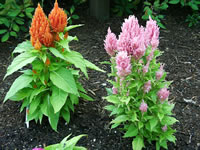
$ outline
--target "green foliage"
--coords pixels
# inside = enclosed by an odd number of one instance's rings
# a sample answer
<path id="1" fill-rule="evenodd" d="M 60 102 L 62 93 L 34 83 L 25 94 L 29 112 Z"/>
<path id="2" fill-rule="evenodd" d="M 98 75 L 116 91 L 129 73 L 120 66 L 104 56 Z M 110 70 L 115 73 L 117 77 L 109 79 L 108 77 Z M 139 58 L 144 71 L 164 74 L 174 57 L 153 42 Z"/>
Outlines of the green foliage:
<path id="1" fill-rule="evenodd" d="M 151 18 L 157 21 L 157 23 L 161 28 L 166 29 L 165 25 L 162 22 L 165 16 L 163 15 L 162 14 L 163 11 L 167 10 L 170 5 L 176 5 L 181 4 L 182 7 L 189 7 L 195 12 L 191 15 L 188 15 L 188 16 L 185 21 L 189 23 L 189 27 L 194 26 L 199 24 L 199 12 L 198 14 L 200 4 L 199 0 L 162 0 L 164 1 L 156 0 L 148 0 L 144 1 L 136 0 L 112 0 L 113 6 L 112 11 L 119 16 L 126 15 L 132 15 L 133 13 L 133 9 L 137 9 L 137 7 L 142 1 L 144 10 L 143 8 L 144 13 L 142 17 L 143 20 L 148 20 L 150 15 L 151 17 Z"/>
<path id="2" fill-rule="evenodd" d="M 164 87 L 167 87 L 171 84 L 165 80 L 166 73 L 164 71 L 162 77 L 158 80 L 156 77 L 156 73 L 160 67 L 160 63 L 156 62 L 156 57 L 160 56 L 161 52 L 158 50 L 154 51 L 153 59 L 150 61 L 148 73 L 143 74 L 143 66 L 147 61 L 147 57 L 151 52 L 151 47 L 149 46 L 146 50 L 145 54 L 140 60 L 136 60 L 132 59 L 132 70 L 131 74 L 127 76 L 122 79 L 117 75 L 116 63 L 115 62 L 116 57 L 111 57 L 111 66 L 112 70 L 111 75 L 115 80 L 115 81 L 108 80 L 117 90 L 117 94 L 112 94 L 110 89 L 106 89 L 109 95 L 105 98 L 110 104 L 104 108 L 112 113 L 109 114 L 115 118 L 111 122 L 112 125 L 111 128 L 115 128 L 120 126 L 124 132 L 124 138 L 133 138 L 132 145 L 133 150 L 140 150 L 145 147 L 144 143 L 145 139 L 150 143 L 153 141 L 156 141 L 156 146 L 157 150 L 161 147 L 167 149 L 167 141 L 175 143 L 176 137 L 172 134 L 176 132 L 170 127 L 178 121 L 172 116 L 172 109 L 174 108 L 174 104 L 169 103 L 167 99 L 163 102 L 160 101 L 157 94 L 160 89 Z M 147 93 L 144 92 L 144 85 L 150 80 L 151 82 L 151 90 Z M 143 100 L 144 100 L 148 107 L 147 111 L 143 112 L 140 109 L 141 104 Z M 162 129 L 166 125 L 166 130 Z"/>
<path id="3" fill-rule="evenodd" d="M 68 17 L 68 22 L 70 25 L 74 22 L 72 21 L 75 20 L 79 19 L 79 16 L 76 14 L 74 14 L 75 10 L 75 6 L 73 4 L 68 12 L 66 9 L 65 11 Z"/>
<path id="4" fill-rule="evenodd" d="M 74 105 L 79 104 L 79 98 L 81 97 L 85 100 L 91 101 L 93 100 L 87 93 L 79 81 L 80 76 L 79 71 L 81 70 L 88 79 L 87 68 L 95 69 L 93 70 L 103 71 L 95 65 L 83 58 L 81 54 L 70 49 L 69 44 L 70 41 L 77 40 L 77 37 L 68 36 L 67 40 L 64 37 L 64 33 L 60 34 L 60 41 L 55 42 L 55 47 L 48 47 L 42 46 L 40 50 L 35 50 L 30 41 L 26 41 L 18 45 L 12 53 L 20 53 L 13 61 L 9 67 L 6 74 L 4 78 L 22 68 L 28 64 L 31 64 L 32 70 L 28 69 L 28 70 L 21 71 L 23 74 L 15 80 L 13 84 L 5 97 L 4 102 L 5 102 L 9 99 L 15 101 L 23 101 L 20 111 L 22 111 L 25 107 L 29 110 L 27 114 L 27 118 L 26 122 L 33 120 L 42 122 L 43 115 L 49 117 L 49 122 L 52 128 L 57 132 L 57 125 L 60 117 L 63 117 L 68 124 L 70 120 L 70 111 L 74 111 Z M 75 25 L 73 26 L 69 26 L 65 28 L 65 32 L 66 32 L 74 28 L 82 25 Z M 49 60 L 49 63 L 46 61 Z"/>
<path id="5" fill-rule="evenodd" d="M 133 11 L 132 10 L 137 8 L 137 4 L 139 4 L 140 0 L 134 0 L 136 1 L 130 0 L 113 0 L 112 3 L 114 3 L 114 7 L 112 9 L 113 12 L 119 16 L 121 16 L 125 14 L 125 15 L 129 14 L 133 14 Z"/>
<path id="6" fill-rule="evenodd" d="M 186 22 L 188 22 L 188 26 L 190 27 L 200 25 L 200 13 L 199 12 L 195 12 L 195 10 L 192 15 L 188 15 L 186 19 Z"/>
<path id="7" fill-rule="evenodd" d="M 32 17 L 32 13 L 34 10 L 35 9 L 31 7 L 32 3 L 31 0 L 25 0 L 21 1 L 17 0 L 5 0 L 5 3 L 0 3 L 0 24 L 1 28 L 0 32 L 1 38 L 1 42 L 4 42 L 8 40 L 11 36 L 17 38 L 20 31 L 27 31 L 26 27 L 25 26 L 25 18 L 27 18 L 31 19 Z"/>
<path id="8" fill-rule="evenodd" d="M 76 146 L 77 142 L 84 136 L 88 136 L 86 135 L 82 135 L 76 136 L 68 140 L 68 138 L 72 135 L 69 135 L 63 139 L 60 143 L 56 144 L 50 145 L 44 148 L 44 150 L 87 150 L 87 149 L 81 146 Z"/>

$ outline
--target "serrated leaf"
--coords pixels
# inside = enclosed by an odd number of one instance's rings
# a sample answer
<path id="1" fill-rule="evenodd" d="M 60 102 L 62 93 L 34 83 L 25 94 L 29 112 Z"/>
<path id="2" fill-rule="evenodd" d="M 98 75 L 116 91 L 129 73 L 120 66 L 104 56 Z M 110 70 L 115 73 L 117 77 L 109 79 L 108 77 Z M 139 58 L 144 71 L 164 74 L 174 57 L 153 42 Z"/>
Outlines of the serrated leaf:
<path id="1" fill-rule="evenodd" d="M 23 74 L 24 75 L 19 76 L 14 82 L 7 93 L 6 96 L 4 100 L 5 103 L 6 101 L 6 100 L 13 96 L 20 90 L 26 87 L 31 83 L 33 79 L 32 76 L 28 76 Z"/>
<path id="2" fill-rule="evenodd" d="M 173 117 L 167 116 L 166 115 L 163 119 L 163 121 L 161 123 L 164 125 L 172 125 L 177 122 L 179 121 Z"/>

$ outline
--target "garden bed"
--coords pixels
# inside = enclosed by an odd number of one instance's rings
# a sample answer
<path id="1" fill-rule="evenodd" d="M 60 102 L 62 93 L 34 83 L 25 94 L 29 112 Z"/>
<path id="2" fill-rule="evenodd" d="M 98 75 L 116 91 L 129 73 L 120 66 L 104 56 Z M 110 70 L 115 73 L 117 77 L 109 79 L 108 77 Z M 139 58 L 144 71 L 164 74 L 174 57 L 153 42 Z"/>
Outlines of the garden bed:
<path id="1" fill-rule="evenodd" d="M 116 129 L 111 130 L 109 124 L 112 119 L 107 111 L 102 108 L 108 103 L 101 98 L 106 95 L 105 87 L 110 87 L 107 81 L 107 74 L 94 71 L 89 71 L 89 80 L 82 78 L 81 82 L 83 83 L 85 88 L 88 89 L 88 94 L 96 100 L 93 102 L 87 102 L 81 99 L 80 105 L 76 106 L 75 113 L 71 113 L 71 122 L 67 125 L 64 120 L 60 119 L 58 127 L 58 132 L 53 131 L 48 122 L 47 117 L 43 120 L 42 125 L 37 124 L 33 121 L 30 122 L 30 126 L 27 130 L 25 122 L 25 112 L 19 113 L 21 102 L 8 101 L 4 104 L 2 103 L 6 93 L 14 80 L 19 74 L 15 74 L 2 81 L 5 74 L 7 66 L 12 62 L 11 54 L 15 46 L 22 41 L 23 37 L 19 38 L 21 39 L 8 41 L 5 43 L 0 43 L 0 47 L 1 51 L 0 56 L 0 139 L 0 149 L 3 150 L 29 150 L 36 146 L 41 146 L 53 144 L 60 142 L 66 136 L 72 133 L 73 136 L 81 134 L 87 134 L 89 138 L 84 138 L 79 141 L 80 145 L 84 146 L 90 150 L 131 150 L 131 139 L 122 139 L 123 133 Z M 168 72 L 167 80 L 173 81 L 170 89 L 171 93 L 169 100 L 176 104 L 174 111 L 175 117 L 180 121 L 173 126 L 177 131 L 175 135 L 177 139 L 176 145 L 169 143 L 169 149 L 192 150 L 200 150 L 200 94 L 199 90 L 200 86 L 200 28 L 188 28 L 184 20 L 183 12 L 178 14 L 169 11 L 165 21 L 167 29 L 161 30 L 160 39 L 160 50 L 164 52 L 159 61 L 165 63 L 164 69 Z M 107 29 L 110 25 L 112 31 L 118 35 L 123 18 L 113 17 L 109 20 L 105 22 L 100 22 L 88 16 L 87 12 L 83 10 L 80 12 L 80 19 L 77 23 L 85 24 L 84 26 L 73 30 L 68 34 L 75 35 L 79 38 L 79 42 L 73 42 L 71 45 L 72 49 L 81 52 L 85 58 L 99 66 L 100 68 L 110 72 L 109 66 L 99 64 L 103 61 L 110 59 L 104 49 L 103 42 L 107 33 Z M 147 145 L 146 149 L 155 149 L 155 145 Z M 141 15 L 135 15 L 141 19 Z"/>

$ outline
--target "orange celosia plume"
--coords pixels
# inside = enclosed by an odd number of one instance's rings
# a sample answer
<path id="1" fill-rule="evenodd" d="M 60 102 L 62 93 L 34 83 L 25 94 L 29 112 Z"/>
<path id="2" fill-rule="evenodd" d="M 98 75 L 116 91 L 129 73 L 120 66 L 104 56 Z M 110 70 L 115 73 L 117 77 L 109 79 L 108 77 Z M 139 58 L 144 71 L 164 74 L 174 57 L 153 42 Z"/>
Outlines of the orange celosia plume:
<path id="1" fill-rule="evenodd" d="M 59 8 L 57 1 L 58 0 L 56 0 L 54 6 L 54 7 L 48 17 L 50 21 L 50 25 L 51 25 L 53 32 L 63 32 L 65 27 L 67 24 L 67 15 L 64 11 L 63 9 Z"/>
<path id="2" fill-rule="evenodd" d="M 42 8 L 41 7 L 39 3 L 38 6 L 36 9 L 35 13 L 33 17 L 32 22 L 30 29 L 31 41 L 33 46 L 34 46 L 37 50 L 39 46 L 38 45 L 42 44 L 48 47 L 49 46 L 51 45 L 53 41 L 53 37 L 50 31 L 49 23 L 46 16 L 45 15 Z M 39 40 L 39 44 L 38 42 L 37 40 Z"/>

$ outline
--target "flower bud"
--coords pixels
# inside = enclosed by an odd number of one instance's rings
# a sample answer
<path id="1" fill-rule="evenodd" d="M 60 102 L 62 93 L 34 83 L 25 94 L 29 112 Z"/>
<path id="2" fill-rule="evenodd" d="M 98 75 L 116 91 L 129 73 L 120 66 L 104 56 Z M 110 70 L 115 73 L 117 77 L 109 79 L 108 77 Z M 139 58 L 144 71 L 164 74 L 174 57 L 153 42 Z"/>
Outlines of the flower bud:
<path id="1" fill-rule="evenodd" d="M 162 102 L 167 99 L 169 95 L 169 90 L 168 92 L 167 88 L 163 88 L 159 90 L 157 94 L 158 97 Z"/>
<path id="2" fill-rule="evenodd" d="M 165 132 L 167 131 L 167 125 L 166 125 L 162 127 L 162 131 Z"/>
<path id="3" fill-rule="evenodd" d="M 156 79 L 159 80 L 160 80 L 160 79 L 163 75 L 163 69 L 164 65 L 162 64 L 161 63 L 160 70 L 156 72 Z"/>
<path id="4" fill-rule="evenodd" d="M 142 100 L 142 102 L 140 106 L 140 108 L 139 108 L 142 113 L 147 112 L 148 105 L 143 101 L 145 100 Z"/>
<path id="5" fill-rule="evenodd" d="M 144 93 L 148 93 L 150 91 L 151 87 L 151 80 L 149 80 L 149 81 L 145 83 L 144 88 Z"/>
<path id="6" fill-rule="evenodd" d="M 117 94 L 118 93 L 118 89 L 114 87 L 112 88 L 113 94 Z"/>

